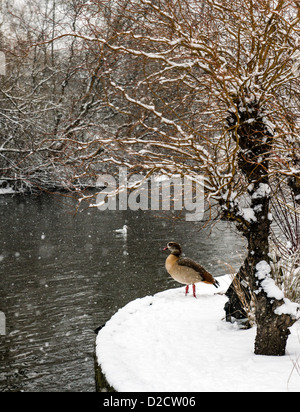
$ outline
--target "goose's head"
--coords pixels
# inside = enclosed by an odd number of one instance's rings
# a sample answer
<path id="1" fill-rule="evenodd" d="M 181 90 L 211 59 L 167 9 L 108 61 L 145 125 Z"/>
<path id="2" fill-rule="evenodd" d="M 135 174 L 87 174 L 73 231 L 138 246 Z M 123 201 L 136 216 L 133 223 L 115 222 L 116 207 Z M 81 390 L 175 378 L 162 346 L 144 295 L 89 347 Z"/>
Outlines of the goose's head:
<path id="1" fill-rule="evenodd" d="M 180 244 L 179 244 L 175 242 L 169 242 L 165 248 L 163 249 L 165 250 L 169 250 L 173 255 L 180 256 L 182 254 L 182 250 Z"/>

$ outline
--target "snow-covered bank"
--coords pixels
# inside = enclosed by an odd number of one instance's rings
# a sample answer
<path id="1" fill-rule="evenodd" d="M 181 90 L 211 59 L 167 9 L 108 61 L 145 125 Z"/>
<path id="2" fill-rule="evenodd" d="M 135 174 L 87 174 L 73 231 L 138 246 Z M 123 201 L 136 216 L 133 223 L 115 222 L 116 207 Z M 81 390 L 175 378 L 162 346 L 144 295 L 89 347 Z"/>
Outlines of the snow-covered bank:
<path id="1" fill-rule="evenodd" d="M 6 184 L 4 188 L 3 184 L 7 182 L 0 180 L 0 195 L 8 195 L 15 194 L 16 192 L 10 185 Z"/>
<path id="2" fill-rule="evenodd" d="M 0 195 L 9 195 L 17 193 L 11 188 L 5 188 L 1 189 L 0 187 Z"/>
<path id="3" fill-rule="evenodd" d="M 283 357 L 267 357 L 253 355 L 255 329 L 247 330 L 240 330 L 235 326 L 224 321 L 224 305 L 227 298 L 223 295 L 216 294 L 217 290 L 212 286 L 204 284 L 197 284 L 198 299 L 184 295 L 184 288 L 174 289 L 133 301 L 117 312 L 98 334 L 96 352 L 99 364 L 108 382 L 119 392 L 169 392 L 178 391 L 182 392 L 225 391 L 254 391 L 261 392 L 300 391 L 300 377 L 293 365 L 298 361 L 300 364 L 300 323 L 295 324 L 288 342 L 287 355 Z M 218 278 L 221 285 L 220 291 L 226 291 L 230 283 L 229 275 Z"/>

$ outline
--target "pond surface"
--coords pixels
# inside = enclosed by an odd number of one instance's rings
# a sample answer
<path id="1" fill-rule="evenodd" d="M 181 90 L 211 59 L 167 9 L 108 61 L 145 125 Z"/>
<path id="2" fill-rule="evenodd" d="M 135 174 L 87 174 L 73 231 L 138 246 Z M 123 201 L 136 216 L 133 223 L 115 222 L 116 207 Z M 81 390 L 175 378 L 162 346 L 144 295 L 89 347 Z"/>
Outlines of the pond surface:
<path id="1" fill-rule="evenodd" d="M 169 240 L 181 242 L 187 255 L 199 261 L 216 276 L 230 272 L 229 265 L 236 270 L 242 262 L 245 251 L 245 242 L 222 221 L 213 227 L 200 230 L 203 223 L 184 222 L 174 218 L 171 212 L 151 212 L 113 211 L 101 212 L 95 209 L 73 215 L 73 201 L 49 195 L 36 197 L 14 197 L 0 196 L 0 313 L 6 317 L 6 335 L 0 337 L 0 392 L 23 391 L 30 392 L 95 391 L 93 354 L 95 338 L 94 329 L 103 324 L 121 307 L 134 299 L 178 286 L 167 274 L 164 268 L 166 253 L 161 250 Z M 114 232 L 126 224 L 128 228 L 127 237 Z"/>

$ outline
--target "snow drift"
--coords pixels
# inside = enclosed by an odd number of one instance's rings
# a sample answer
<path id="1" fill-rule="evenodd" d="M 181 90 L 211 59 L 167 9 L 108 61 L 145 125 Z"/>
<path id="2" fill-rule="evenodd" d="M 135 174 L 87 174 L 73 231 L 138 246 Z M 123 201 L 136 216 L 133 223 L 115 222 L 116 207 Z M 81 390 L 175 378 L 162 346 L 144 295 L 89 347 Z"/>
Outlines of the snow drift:
<path id="1" fill-rule="evenodd" d="M 224 322 L 224 307 L 227 297 L 216 293 L 226 291 L 231 281 L 229 275 L 218 278 L 221 285 L 219 292 L 212 286 L 197 283 L 197 300 L 190 295 L 185 297 L 184 288 L 174 289 L 133 301 L 118 311 L 98 334 L 96 350 L 98 362 L 109 383 L 119 392 L 172 392 L 176 391 L 185 392 L 243 391 L 272 392 L 300 391 L 300 377 L 295 366 L 300 358 L 300 331 L 299 322 L 293 326 L 287 349 L 287 355 L 283 357 L 268 357 L 254 355 L 255 328 L 250 330 L 240 330 L 238 326 Z"/>

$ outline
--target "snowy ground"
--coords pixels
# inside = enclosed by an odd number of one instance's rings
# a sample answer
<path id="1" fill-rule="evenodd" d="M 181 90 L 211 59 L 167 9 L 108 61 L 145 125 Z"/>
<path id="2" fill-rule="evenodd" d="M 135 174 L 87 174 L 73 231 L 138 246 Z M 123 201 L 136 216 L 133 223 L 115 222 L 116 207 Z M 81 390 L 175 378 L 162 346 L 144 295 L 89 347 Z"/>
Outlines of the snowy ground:
<path id="1" fill-rule="evenodd" d="M 117 312 L 99 333 L 97 339 L 97 356 L 108 382 L 119 392 L 167 392 L 242 391 L 271 392 L 300 391 L 300 323 L 294 324 L 288 344 L 286 357 L 273 357 L 255 356 L 253 350 L 256 330 L 240 330 L 235 326 L 224 321 L 224 305 L 227 298 L 223 295 L 214 295 L 218 290 L 212 286 L 204 284 L 197 284 L 198 299 L 193 298 L 191 294 L 185 298 L 184 288 L 169 290 L 156 295 L 133 301 Z M 231 282 L 228 276 L 218 278 L 221 285 L 220 290 L 225 291 Z"/>

